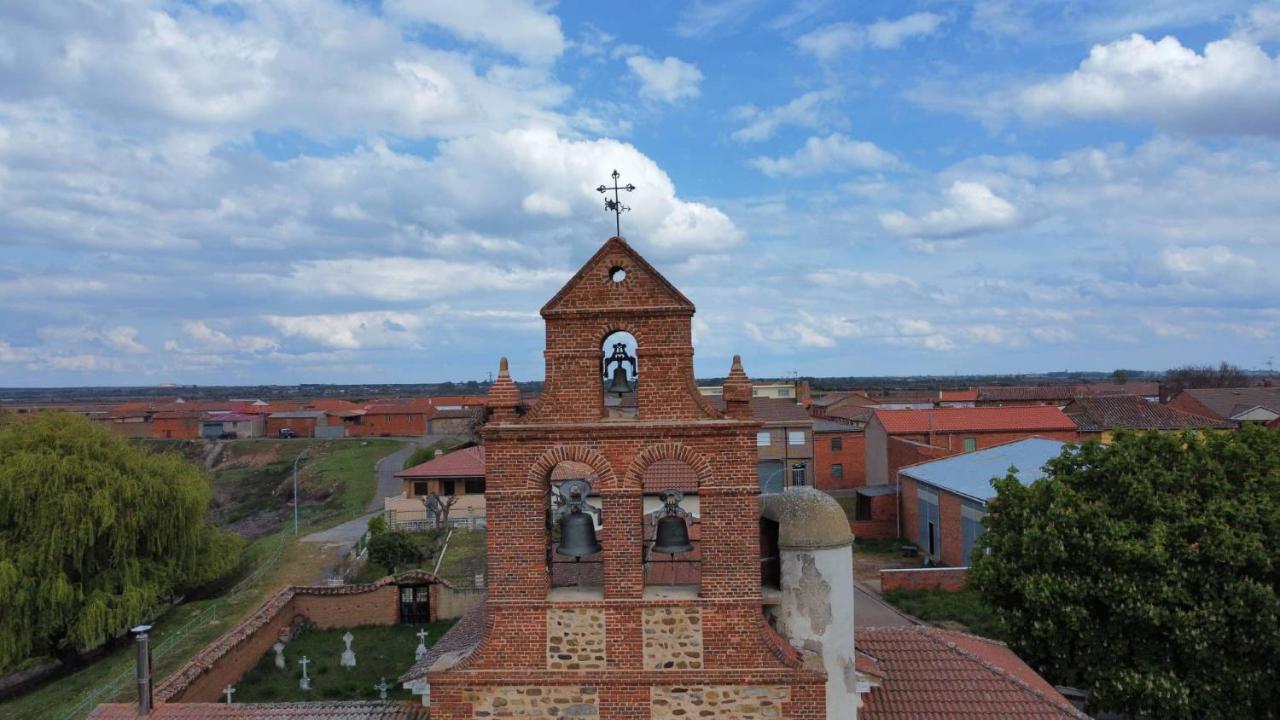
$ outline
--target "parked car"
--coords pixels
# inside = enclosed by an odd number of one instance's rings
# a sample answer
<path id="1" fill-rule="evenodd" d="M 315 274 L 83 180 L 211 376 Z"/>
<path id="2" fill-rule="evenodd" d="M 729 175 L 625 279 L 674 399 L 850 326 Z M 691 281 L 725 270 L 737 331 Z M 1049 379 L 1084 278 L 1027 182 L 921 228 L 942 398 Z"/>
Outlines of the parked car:
<path id="1" fill-rule="evenodd" d="M 296 437 L 295 431 L 291 428 L 281 428 L 279 431 L 279 437 L 283 439 L 291 439 Z"/>

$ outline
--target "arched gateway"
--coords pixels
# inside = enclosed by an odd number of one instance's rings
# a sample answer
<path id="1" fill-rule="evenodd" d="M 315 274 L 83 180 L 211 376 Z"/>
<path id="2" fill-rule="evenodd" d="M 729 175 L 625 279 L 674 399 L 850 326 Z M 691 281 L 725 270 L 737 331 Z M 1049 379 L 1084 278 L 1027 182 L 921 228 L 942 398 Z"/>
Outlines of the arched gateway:
<path id="1" fill-rule="evenodd" d="M 659 718 L 825 718 L 824 672 L 806 663 L 768 625 L 762 612 L 758 493 L 755 439 L 760 424 L 749 417 L 750 382 L 737 363 L 725 384 L 726 411 L 720 414 L 703 399 L 694 382 L 691 325 L 695 306 L 622 239 L 614 236 L 541 310 L 546 326 L 545 385 L 536 407 L 526 413 L 505 364 L 488 397 L 490 417 L 481 430 L 486 449 L 489 589 L 485 609 L 464 620 L 477 640 L 428 658 L 429 667 L 415 668 L 429 690 L 432 717 L 438 720 L 490 717 Z M 646 587 L 645 467 L 664 458 L 681 460 L 694 469 L 700 526 L 700 584 Z M 591 498 L 598 514 L 600 586 L 552 587 L 548 570 L 556 539 L 550 472 L 561 461 L 582 462 L 594 471 Z M 635 338 L 634 362 L 615 364 L 609 376 L 602 341 L 619 329 Z"/>

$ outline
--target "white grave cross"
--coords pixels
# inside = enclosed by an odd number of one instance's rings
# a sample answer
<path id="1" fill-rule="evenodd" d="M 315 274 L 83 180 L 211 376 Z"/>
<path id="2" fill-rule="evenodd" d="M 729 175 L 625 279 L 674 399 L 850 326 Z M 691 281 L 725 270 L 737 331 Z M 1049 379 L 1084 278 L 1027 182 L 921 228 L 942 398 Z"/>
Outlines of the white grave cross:
<path id="1" fill-rule="evenodd" d="M 345 644 L 346 648 L 341 655 L 340 662 L 340 666 L 345 667 L 356 667 L 357 664 L 355 655 L 351 648 L 351 644 L 354 638 L 348 630 L 342 637 Z"/>
<path id="2" fill-rule="evenodd" d="M 419 643 L 415 651 L 415 660 L 421 660 L 424 655 L 428 652 L 425 642 L 428 632 L 424 629 L 417 631 L 416 635 L 419 639 Z"/>
<path id="3" fill-rule="evenodd" d="M 223 692 L 226 696 L 226 704 L 232 704 L 232 696 L 236 691 L 234 687 L 228 684 L 224 689 Z"/>
<path id="4" fill-rule="evenodd" d="M 307 674 L 307 665 L 311 662 L 305 655 L 298 661 L 302 668 L 303 673 L 299 685 L 300 689 L 305 690 L 310 690 L 310 680 Z"/>
<path id="5" fill-rule="evenodd" d="M 379 684 L 372 686 L 379 691 L 379 696 L 381 700 L 387 700 L 387 691 L 389 687 L 384 676 L 382 677 Z"/>

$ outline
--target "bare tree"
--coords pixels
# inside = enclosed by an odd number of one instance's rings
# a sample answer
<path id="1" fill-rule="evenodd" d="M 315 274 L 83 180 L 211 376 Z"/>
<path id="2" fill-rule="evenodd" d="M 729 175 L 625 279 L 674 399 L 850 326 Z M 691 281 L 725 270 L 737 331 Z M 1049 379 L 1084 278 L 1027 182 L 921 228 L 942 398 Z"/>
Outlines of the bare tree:
<path id="1" fill-rule="evenodd" d="M 447 527 L 451 508 L 457 504 L 459 496 L 455 495 L 441 496 L 435 493 L 430 493 L 422 499 L 428 515 L 432 518 L 435 527 Z"/>
<path id="2" fill-rule="evenodd" d="M 1213 365 L 1196 366 L 1190 365 L 1172 369 L 1166 372 L 1164 380 L 1165 391 L 1170 398 L 1185 389 L 1198 388 L 1219 388 L 1240 387 L 1248 384 L 1248 377 L 1241 368 L 1223 361 L 1216 369 Z"/>

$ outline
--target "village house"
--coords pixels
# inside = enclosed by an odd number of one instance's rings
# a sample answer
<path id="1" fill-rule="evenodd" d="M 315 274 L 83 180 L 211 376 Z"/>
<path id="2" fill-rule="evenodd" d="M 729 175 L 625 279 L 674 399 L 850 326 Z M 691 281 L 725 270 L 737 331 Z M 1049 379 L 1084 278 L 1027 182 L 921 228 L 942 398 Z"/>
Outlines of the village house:
<path id="1" fill-rule="evenodd" d="M 433 526 L 434 519 L 424 502 L 432 495 L 437 496 L 441 502 L 454 502 L 449 508 L 449 525 L 457 527 L 483 528 L 486 524 L 485 503 L 485 447 L 473 446 L 456 450 L 395 473 L 395 477 L 403 482 L 402 495 L 384 498 L 384 513 L 390 527 L 397 529 L 421 529 Z"/>
<path id="2" fill-rule="evenodd" d="M 1063 407 L 1075 398 L 1084 396 L 1131 395 L 1153 402 L 1161 400 L 1159 382 L 1134 382 L 1130 383 L 1098 383 L 1071 385 L 1009 386 L 978 387 L 975 405 L 979 407 L 1007 407 L 1052 405 Z"/>
<path id="3" fill-rule="evenodd" d="M 962 454 L 903 467 L 897 471 L 898 498 L 901 535 L 917 545 L 921 554 L 935 563 L 958 567 L 968 566 L 974 543 L 984 530 L 980 522 L 987 512 L 986 504 L 994 495 L 990 480 L 1004 476 L 1013 468 L 1017 468 L 1017 478 L 1026 485 L 1044 476 L 1042 469 L 1047 461 L 1061 454 L 1066 442 L 1042 437 L 1029 437 Z"/>
<path id="4" fill-rule="evenodd" d="M 1124 429 L 1145 431 L 1226 430 L 1234 428 L 1235 422 L 1207 417 L 1130 395 L 1088 396 L 1075 398 L 1062 411 L 1075 422 L 1081 439 L 1097 439 L 1103 442 L 1110 442 L 1116 430 Z"/>
<path id="5" fill-rule="evenodd" d="M 263 436 L 265 432 L 265 419 L 260 415 L 254 415 L 236 412 L 212 413 L 205 415 L 200 424 L 200 437 L 207 439 L 235 439 L 257 437 Z"/>
<path id="6" fill-rule="evenodd" d="M 899 468 L 925 460 L 965 452 L 969 452 L 1034 435 L 1065 441 L 1074 441 L 1078 439 L 1075 423 L 1056 407 L 1050 405 L 1021 407 L 940 408 L 929 410 L 876 410 L 866 429 L 866 476 L 868 485 L 891 483 Z"/>
<path id="7" fill-rule="evenodd" d="M 816 417 L 830 416 L 833 411 L 843 408 L 873 407 L 876 403 L 860 391 L 827 391 L 811 400 L 809 411 Z"/>
<path id="8" fill-rule="evenodd" d="M 1244 387 L 1240 388 L 1205 388 L 1184 390 L 1170 399 L 1169 406 L 1180 410 L 1215 419 L 1229 421 L 1238 425 L 1247 424 L 1275 425 L 1280 419 L 1280 387 Z"/>
<path id="9" fill-rule="evenodd" d="M 758 481 L 762 492 L 776 492 L 785 487 L 812 485 L 813 443 L 813 420 L 803 407 L 793 400 L 762 397 L 751 397 L 750 412 L 753 418 L 762 422 L 763 426 L 756 434 L 757 468 Z M 709 396 L 707 401 L 720 412 L 725 407 L 723 397 Z"/>
<path id="10" fill-rule="evenodd" d="M 813 420 L 814 475 L 813 486 L 827 492 L 856 489 L 866 484 L 865 434 L 864 426 L 855 423 L 818 419 Z"/>

